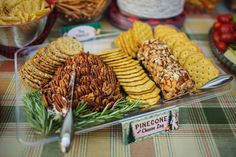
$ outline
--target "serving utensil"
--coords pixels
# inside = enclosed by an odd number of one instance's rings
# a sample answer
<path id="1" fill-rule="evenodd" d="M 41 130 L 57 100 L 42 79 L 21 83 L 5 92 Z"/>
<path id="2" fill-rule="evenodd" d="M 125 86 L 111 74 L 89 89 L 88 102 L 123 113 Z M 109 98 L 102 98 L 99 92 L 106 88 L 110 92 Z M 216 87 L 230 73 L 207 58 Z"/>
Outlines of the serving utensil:
<path id="1" fill-rule="evenodd" d="M 72 110 L 73 100 L 74 91 L 75 77 L 75 72 L 72 72 L 69 84 L 69 86 L 71 90 L 71 96 L 69 102 L 69 106 L 68 111 L 66 115 L 61 129 L 60 140 L 60 146 L 61 150 L 63 153 L 67 153 L 70 150 L 71 144 L 73 140 L 73 134 L 74 136 L 73 127 L 73 114 Z"/>

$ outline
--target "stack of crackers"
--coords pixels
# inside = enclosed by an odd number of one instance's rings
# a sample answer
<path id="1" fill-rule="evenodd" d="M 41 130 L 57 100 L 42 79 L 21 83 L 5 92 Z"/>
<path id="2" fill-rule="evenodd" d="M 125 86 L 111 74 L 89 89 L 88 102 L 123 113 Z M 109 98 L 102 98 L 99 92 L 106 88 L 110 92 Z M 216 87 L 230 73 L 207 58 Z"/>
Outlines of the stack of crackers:
<path id="1" fill-rule="evenodd" d="M 132 100 L 139 100 L 144 102 L 150 105 L 154 105 L 158 102 L 160 98 L 159 94 L 160 90 L 155 84 L 147 75 L 143 69 L 139 64 L 139 62 L 135 60 L 121 49 L 111 49 L 113 50 L 109 50 L 102 52 L 101 52 L 96 55 L 99 55 L 102 60 L 108 65 L 112 67 L 118 79 L 124 90 L 128 95 L 127 99 L 128 98 Z"/>
<path id="2" fill-rule="evenodd" d="M 188 37 L 184 33 L 176 31 L 176 29 L 172 27 L 164 25 L 159 25 L 154 28 L 154 37 L 162 42 L 167 44 L 172 51 L 173 54 L 177 59 L 182 66 L 188 71 L 190 75 L 192 80 L 196 82 L 195 83 L 194 89 L 198 89 L 199 88 L 206 83 L 219 75 L 219 72 L 208 58 L 206 58 L 199 47 L 190 41 Z"/>
<path id="3" fill-rule="evenodd" d="M 167 45 L 171 49 L 171 53 L 176 57 L 181 66 L 183 66 L 189 73 L 192 79 L 195 83 L 194 90 L 199 88 L 206 83 L 219 75 L 219 71 L 215 67 L 210 60 L 206 58 L 199 47 L 190 41 L 186 34 L 182 32 L 179 32 L 173 27 L 165 25 L 159 25 L 154 28 L 154 30 L 148 25 L 144 23 L 140 22 L 134 22 L 132 27 L 127 32 L 123 32 L 116 38 L 114 42 L 116 47 L 120 48 L 130 56 L 133 58 L 137 58 L 137 53 L 140 47 L 141 47 L 145 40 L 153 39 L 153 38 L 157 39 Z"/>
<path id="4" fill-rule="evenodd" d="M 153 38 L 153 32 L 151 27 L 147 24 L 137 21 L 138 22 L 134 22 L 133 26 L 127 32 L 123 32 L 115 39 L 114 43 L 116 46 L 117 47 L 121 49 L 133 58 L 135 58 L 137 57 L 137 53 L 139 48 L 145 40 L 148 40 Z"/>
<path id="5" fill-rule="evenodd" d="M 39 89 L 46 84 L 52 79 L 55 72 L 59 66 L 63 65 L 68 58 L 83 51 L 83 48 L 80 42 L 72 38 L 68 37 L 61 37 L 63 38 L 59 38 L 55 41 L 49 44 L 44 48 L 39 48 L 34 56 L 27 61 L 26 62 L 20 70 L 19 73 L 21 77 L 24 81 L 26 84 L 35 89 Z"/>

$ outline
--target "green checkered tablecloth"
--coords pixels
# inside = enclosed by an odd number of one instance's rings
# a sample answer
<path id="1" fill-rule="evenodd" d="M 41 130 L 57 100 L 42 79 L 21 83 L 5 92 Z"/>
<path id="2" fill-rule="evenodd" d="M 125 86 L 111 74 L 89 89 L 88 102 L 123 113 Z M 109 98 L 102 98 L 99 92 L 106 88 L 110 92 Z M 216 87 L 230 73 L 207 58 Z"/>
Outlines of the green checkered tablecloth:
<path id="1" fill-rule="evenodd" d="M 122 144 L 122 134 L 120 125 L 107 128 L 75 137 L 71 151 L 65 155 L 61 154 L 58 143 L 57 142 L 34 147 L 28 147 L 18 143 L 16 139 L 15 101 L 14 62 L 1 56 L 0 59 L 0 131 L 0 157 L 59 157 L 63 156 L 70 157 L 74 156 L 79 157 L 127 157 L 151 157 L 158 156 L 162 157 L 175 156 L 194 156 L 198 157 L 205 156 L 211 156 L 215 157 L 220 156 L 225 157 L 236 156 L 236 82 L 234 79 L 234 84 L 233 91 L 229 94 L 193 104 L 185 107 L 180 107 L 180 129 L 168 134 L 157 136 L 147 140 L 128 145 Z M 201 47 L 206 55 L 215 62 L 219 64 L 210 51 L 209 47 L 207 34 L 210 27 L 214 21 L 212 17 L 204 15 L 199 16 L 188 16 L 183 29 L 191 38 L 191 39 Z M 106 20 L 102 20 L 102 31 L 111 32 L 117 31 Z M 49 38 L 50 41 L 59 36 L 58 27 L 58 23 L 52 31 Z M 25 122 L 21 122 L 21 125 L 25 125 Z"/>

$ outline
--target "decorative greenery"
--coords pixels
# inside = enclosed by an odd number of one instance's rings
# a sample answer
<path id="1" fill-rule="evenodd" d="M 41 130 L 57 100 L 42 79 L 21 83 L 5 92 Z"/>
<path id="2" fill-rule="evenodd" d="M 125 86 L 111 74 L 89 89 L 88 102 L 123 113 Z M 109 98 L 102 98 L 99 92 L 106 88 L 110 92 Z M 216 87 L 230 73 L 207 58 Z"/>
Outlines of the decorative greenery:
<path id="1" fill-rule="evenodd" d="M 110 108 L 107 106 L 100 112 L 92 112 L 86 104 L 85 102 L 80 102 L 77 106 L 75 110 L 73 112 L 74 120 L 74 124 L 75 130 L 82 129 L 91 126 L 100 124 L 124 117 L 126 113 L 130 112 L 135 111 L 141 108 L 142 104 L 138 101 L 136 101 L 132 102 L 124 98 L 119 100 L 114 104 L 112 108 Z M 35 129 L 37 133 L 41 134 L 46 135 L 52 134 L 58 132 L 62 124 L 63 119 L 60 115 L 56 114 L 52 114 L 47 111 L 44 106 L 43 102 L 41 98 L 42 94 L 38 91 L 30 93 L 29 93 L 23 98 L 25 113 L 26 113 L 26 117 L 31 126 L 31 127 Z"/>
<path id="2" fill-rule="evenodd" d="M 107 105 L 101 112 L 91 112 L 88 108 L 85 102 L 78 105 L 76 109 L 74 111 L 75 123 L 75 127 L 76 129 L 80 129 L 91 126 L 91 125 L 95 125 L 103 123 L 108 122 L 114 119 L 119 119 L 124 117 L 126 112 L 127 113 L 133 111 L 135 111 L 141 108 L 141 103 L 137 101 L 133 102 L 130 101 L 126 99 L 120 99 L 115 103 L 111 109 L 110 108 L 109 110 Z"/>
<path id="3" fill-rule="evenodd" d="M 34 92 L 26 94 L 27 95 L 23 97 L 24 106 L 25 114 L 26 112 L 26 117 L 32 128 L 33 128 L 40 134 L 48 135 L 48 134 L 56 132 L 61 126 L 62 118 L 59 116 L 53 116 L 53 115 L 48 113 L 44 106 L 43 102 L 41 98 L 42 95 L 41 94 L 39 91 L 35 91 L 37 92 Z"/>

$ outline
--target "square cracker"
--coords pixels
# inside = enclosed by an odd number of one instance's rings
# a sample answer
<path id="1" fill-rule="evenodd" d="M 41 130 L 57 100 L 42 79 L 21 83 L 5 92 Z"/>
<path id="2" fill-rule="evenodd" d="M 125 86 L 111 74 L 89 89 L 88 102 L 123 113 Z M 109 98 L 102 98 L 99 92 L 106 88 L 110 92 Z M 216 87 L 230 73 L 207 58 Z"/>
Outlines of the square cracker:
<path id="1" fill-rule="evenodd" d="M 194 64 L 200 60 L 206 57 L 201 53 L 195 53 L 190 55 L 186 58 L 184 65 L 183 63 L 183 67 L 186 69 L 188 68 L 186 67 L 192 66 L 190 65 Z"/>
<path id="2" fill-rule="evenodd" d="M 205 57 L 192 64 L 187 66 L 186 68 L 189 73 L 189 74 L 196 84 L 194 87 L 194 89 L 198 89 L 199 88 L 203 85 L 207 83 L 209 81 L 213 79 L 219 75 L 219 70 L 212 64 L 210 60 L 209 60 Z"/>

